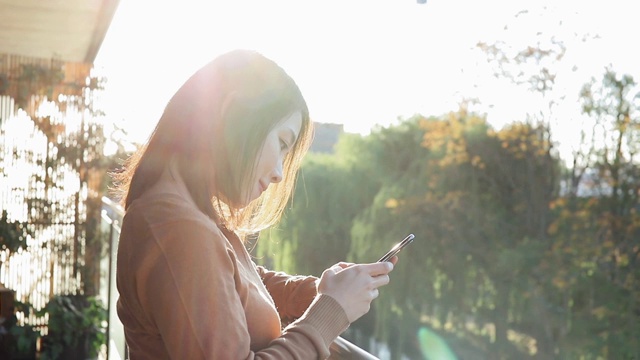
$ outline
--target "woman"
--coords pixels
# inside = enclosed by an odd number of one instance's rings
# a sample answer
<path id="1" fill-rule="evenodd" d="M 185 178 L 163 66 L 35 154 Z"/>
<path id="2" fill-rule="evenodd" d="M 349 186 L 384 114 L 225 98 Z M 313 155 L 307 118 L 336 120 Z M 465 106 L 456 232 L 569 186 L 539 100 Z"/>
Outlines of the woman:
<path id="1" fill-rule="evenodd" d="M 326 359 L 330 354 L 329 347 L 349 325 L 367 312 L 380 287 L 388 283 L 395 257 L 391 263 L 354 264 L 339 263 L 324 271 L 320 278 L 288 275 L 267 270 L 253 262 L 244 245 L 244 238 L 276 223 L 290 196 L 301 160 L 311 140 L 312 128 L 306 104 L 297 85 L 277 64 L 253 51 L 236 50 L 218 57 L 191 76 L 170 100 L 146 146 L 130 159 L 116 178 L 126 212 L 123 220 L 117 259 L 118 314 L 123 324 L 131 359 Z"/>

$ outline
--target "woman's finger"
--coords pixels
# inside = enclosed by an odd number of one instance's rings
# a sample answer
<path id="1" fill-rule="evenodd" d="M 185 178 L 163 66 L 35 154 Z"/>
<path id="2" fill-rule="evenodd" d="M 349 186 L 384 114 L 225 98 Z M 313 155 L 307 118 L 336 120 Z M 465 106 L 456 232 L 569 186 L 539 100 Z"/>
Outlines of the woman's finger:
<path id="1" fill-rule="evenodd" d="M 375 262 L 377 263 L 362 264 L 360 265 L 364 271 L 372 276 L 376 276 L 388 274 L 393 269 L 394 265 L 392 262 Z"/>
<path id="2" fill-rule="evenodd" d="M 378 275 L 380 276 L 372 277 L 372 286 L 376 288 L 386 285 L 390 282 L 390 279 L 388 275 Z"/>
<path id="3" fill-rule="evenodd" d="M 334 264 L 329 268 L 334 274 L 342 270 L 343 270 L 343 266 L 342 268 L 339 264 Z"/>

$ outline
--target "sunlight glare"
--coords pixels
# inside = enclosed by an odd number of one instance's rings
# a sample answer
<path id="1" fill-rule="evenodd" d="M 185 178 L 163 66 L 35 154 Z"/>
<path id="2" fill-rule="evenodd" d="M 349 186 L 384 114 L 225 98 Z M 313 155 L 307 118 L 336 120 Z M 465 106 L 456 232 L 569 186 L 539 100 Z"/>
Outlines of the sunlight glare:
<path id="1" fill-rule="evenodd" d="M 345 131 L 365 134 L 375 125 L 387 126 L 417 114 L 437 116 L 456 110 L 464 99 L 477 99 L 476 110 L 486 114 L 489 121 L 498 128 L 511 121 L 524 121 L 528 112 L 539 112 L 542 105 L 540 96 L 512 86 L 507 78 L 495 78 L 486 58 L 476 47 L 477 42 L 505 42 L 515 51 L 527 45 L 547 46 L 549 39 L 567 44 L 567 53 L 559 64 L 555 95 L 564 97 L 561 118 L 577 118 L 576 99 L 580 86 L 613 62 L 640 79 L 640 55 L 633 53 L 633 48 L 612 40 L 630 31 L 624 24 L 632 23 L 632 4 L 619 0 L 608 2 L 504 1 L 434 0 L 422 5 L 409 0 L 383 1 L 251 0 L 203 2 L 195 0 L 157 2 L 149 0 L 121 2 L 96 61 L 108 77 L 106 107 L 109 117 L 128 132 L 131 141 L 142 142 L 147 138 L 171 95 L 191 73 L 217 55 L 235 48 L 253 48 L 274 59 L 295 78 L 307 100 L 312 118 L 318 122 L 343 124 Z M 561 135 L 570 128 L 560 128 L 557 132 Z"/>

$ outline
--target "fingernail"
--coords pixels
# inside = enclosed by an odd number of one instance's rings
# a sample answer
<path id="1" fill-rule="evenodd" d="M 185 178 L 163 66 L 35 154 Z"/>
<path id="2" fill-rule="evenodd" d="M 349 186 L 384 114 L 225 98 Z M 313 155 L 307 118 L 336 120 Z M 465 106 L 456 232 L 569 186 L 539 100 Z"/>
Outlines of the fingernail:
<path id="1" fill-rule="evenodd" d="M 389 270 L 389 271 L 393 270 L 394 266 L 393 263 L 389 262 L 387 262 L 387 266 Z"/>

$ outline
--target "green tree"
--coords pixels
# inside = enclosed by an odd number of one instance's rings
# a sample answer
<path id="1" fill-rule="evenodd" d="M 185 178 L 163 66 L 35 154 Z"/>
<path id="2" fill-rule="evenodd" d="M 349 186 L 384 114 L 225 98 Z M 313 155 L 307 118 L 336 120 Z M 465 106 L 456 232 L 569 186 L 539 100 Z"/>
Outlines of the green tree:
<path id="1" fill-rule="evenodd" d="M 554 238 L 555 260 L 571 264 L 553 280 L 557 290 L 566 293 L 569 300 L 567 309 L 571 317 L 570 329 L 559 350 L 572 357 L 587 354 L 594 358 L 632 358 L 640 356 L 640 345 L 637 340 L 640 336 L 640 295 L 635 284 L 640 274 L 637 269 L 640 244 L 640 185 L 640 172 L 636 155 L 639 149 L 640 125 L 638 97 L 640 93 L 631 77 L 618 75 L 609 68 L 601 81 L 593 80 L 585 85 L 581 93 L 584 113 L 589 116 L 591 127 L 583 130 L 585 142 L 580 158 L 586 160 L 569 169 L 564 182 L 566 193 L 554 203 L 557 218 L 550 230 Z"/>
<path id="2" fill-rule="evenodd" d="M 548 220 L 548 203 L 554 193 L 557 163 L 553 157 L 547 128 L 518 124 L 495 133 L 484 119 L 470 114 L 462 107 L 459 112 L 438 118 L 418 119 L 419 129 L 407 132 L 421 141 L 402 141 L 404 152 L 411 155 L 411 171 L 401 173 L 378 193 L 373 205 L 354 224 L 353 240 L 356 249 L 360 248 L 359 239 L 369 238 L 373 234 L 401 234 L 409 229 L 418 236 L 393 275 L 402 281 L 392 282 L 390 289 L 376 304 L 378 319 L 378 337 L 391 342 L 391 332 L 385 324 L 394 323 L 386 320 L 395 316 L 402 339 L 414 337 L 422 318 L 434 327 L 453 329 L 451 333 L 470 338 L 482 338 L 482 331 L 472 332 L 467 330 L 468 319 L 473 318 L 480 328 L 489 324 L 495 329 L 485 342 L 495 340 L 495 345 L 483 344 L 495 353 L 492 358 L 506 357 L 524 350 L 514 348 L 506 335 L 516 324 L 513 320 L 527 305 L 514 300 L 531 285 L 518 276 L 525 277 L 537 263 L 542 252 Z M 395 355 L 407 347 L 407 343 L 396 343 Z M 402 153 L 389 153 L 402 159 Z"/>
<path id="3" fill-rule="evenodd" d="M 564 61 L 566 37 L 556 35 L 563 31 L 551 32 L 541 31 L 535 34 L 536 43 L 519 50 L 504 42 L 477 44 L 494 66 L 495 75 L 534 91 L 549 106 L 536 114 L 529 114 L 530 118 L 549 124 L 572 122 L 579 141 L 569 146 L 571 151 L 567 159 L 566 168 L 562 169 L 561 191 L 551 204 L 553 218 L 548 229 L 549 244 L 536 272 L 536 277 L 540 280 L 535 292 L 539 309 L 556 309 L 553 319 L 560 320 L 558 326 L 546 327 L 539 323 L 538 329 L 544 329 L 548 353 L 574 358 L 640 358 L 638 347 L 638 293 L 631 284 L 638 280 L 637 263 L 640 236 L 638 229 L 638 153 L 640 141 L 638 118 L 639 99 L 637 86 L 630 76 L 619 76 L 611 69 L 606 69 L 601 79 L 592 79 L 580 92 L 579 103 L 585 116 L 578 118 L 556 118 L 553 109 L 561 104 L 574 103 L 567 100 L 568 94 L 558 92 L 554 85 L 563 76 L 579 69 L 582 64 L 568 64 Z M 593 36 L 573 33 L 572 37 L 585 42 Z M 516 16 L 531 16 L 527 11 Z M 504 31 L 509 31 L 514 24 L 509 24 Z M 562 22 L 558 22 L 558 30 L 562 30 Z"/>

